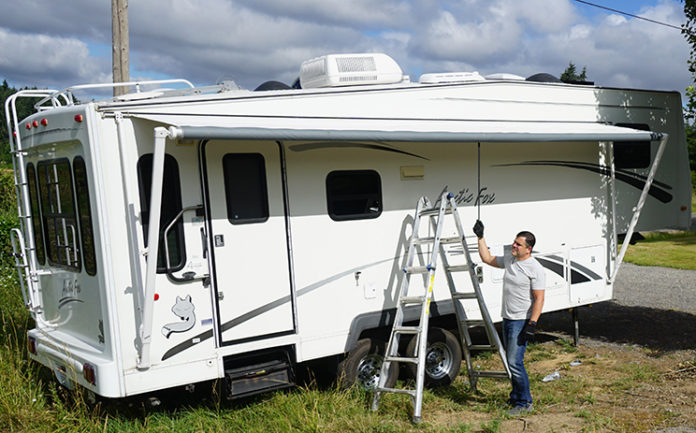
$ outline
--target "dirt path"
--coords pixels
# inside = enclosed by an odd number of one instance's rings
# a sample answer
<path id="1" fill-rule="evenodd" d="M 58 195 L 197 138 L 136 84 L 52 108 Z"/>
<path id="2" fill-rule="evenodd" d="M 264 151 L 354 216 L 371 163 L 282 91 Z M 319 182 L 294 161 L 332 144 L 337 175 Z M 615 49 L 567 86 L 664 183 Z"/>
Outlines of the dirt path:
<path id="1" fill-rule="evenodd" d="M 614 300 L 579 309 L 580 327 L 580 352 L 603 361 L 577 369 L 570 369 L 566 374 L 584 374 L 589 383 L 601 383 L 601 375 L 606 375 L 611 384 L 611 373 L 621 367 L 645 366 L 646 370 L 656 372 L 658 380 L 638 380 L 617 391 L 611 387 L 598 391 L 591 411 L 606 419 L 605 423 L 594 423 L 591 428 L 595 431 L 638 431 L 668 433 L 696 433 L 696 272 L 623 264 L 615 285 Z M 578 425 L 576 415 L 571 416 L 568 411 L 578 413 L 579 408 L 571 406 L 558 411 L 551 408 L 546 413 L 523 420 L 505 421 L 501 427 L 501 431 L 543 432 L 548 431 L 570 431 L 579 426 L 588 427 L 587 420 Z M 571 340 L 573 329 L 570 313 L 566 311 L 544 314 L 540 323 L 542 331 L 538 341 L 547 346 L 560 338 Z M 550 364 L 533 366 L 550 370 L 555 367 Z"/>

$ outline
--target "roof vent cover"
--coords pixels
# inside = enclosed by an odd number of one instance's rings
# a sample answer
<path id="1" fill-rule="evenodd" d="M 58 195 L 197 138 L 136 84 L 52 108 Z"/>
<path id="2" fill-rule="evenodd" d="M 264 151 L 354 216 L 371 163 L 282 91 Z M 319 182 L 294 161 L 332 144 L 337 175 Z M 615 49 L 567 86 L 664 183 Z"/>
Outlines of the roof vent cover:
<path id="1" fill-rule="evenodd" d="M 389 84 L 401 82 L 403 78 L 402 70 L 394 60 L 385 54 L 377 53 L 367 53 L 363 54 L 336 54 L 323 56 L 303 62 L 300 72 L 301 88 L 313 88 L 379 84 Z"/>

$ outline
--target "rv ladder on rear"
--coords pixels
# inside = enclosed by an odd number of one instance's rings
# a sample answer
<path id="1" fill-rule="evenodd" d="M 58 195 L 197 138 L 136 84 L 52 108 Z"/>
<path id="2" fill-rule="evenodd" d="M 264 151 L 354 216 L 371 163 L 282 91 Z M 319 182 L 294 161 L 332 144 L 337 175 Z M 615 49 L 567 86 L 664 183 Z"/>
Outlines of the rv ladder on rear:
<path id="1" fill-rule="evenodd" d="M 439 255 L 446 276 L 457 321 L 460 340 L 466 362 L 470 384 L 474 390 L 479 377 L 492 377 L 509 378 L 510 374 L 502 344 L 486 307 L 466 242 L 453 194 L 444 192 L 439 202 L 439 207 L 432 207 L 426 196 L 419 199 L 416 209 L 412 234 L 409 240 L 406 263 L 403 270 L 406 274 L 399 287 L 395 318 L 380 373 L 379 383 L 374 392 L 372 409 L 377 411 L 381 394 L 390 392 L 410 395 L 414 404 L 413 422 L 420 422 L 425 374 L 429 311 L 433 290 L 433 285 Z M 417 364 L 416 384 L 414 389 L 389 388 L 385 386 L 392 361 Z M 506 371 L 480 371 L 473 368 L 470 352 L 475 350 L 493 350 L 498 351 Z M 461 243 L 466 261 L 463 265 L 449 265 L 445 245 Z M 410 276 L 413 274 L 427 274 L 424 296 L 409 296 Z M 458 292 L 451 274 L 468 270 L 473 288 L 473 292 Z M 401 335 L 413 335 L 417 340 L 416 353 L 399 356 L 398 352 Z M 414 266 L 417 245 L 432 244 L 428 265 L 423 266 Z M 414 305 L 420 306 L 420 316 L 417 326 L 404 326 L 404 308 Z M 476 326 L 484 326 L 489 343 L 484 345 L 473 345 L 468 329 Z M 469 320 L 460 301 L 476 299 L 482 320 Z M 458 236 L 444 238 L 442 234 L 445 216 L 453 216 Z M 422 217 L 429 218 L 434 235 L 430 237 L 419 237 L 420 222 Z"/>

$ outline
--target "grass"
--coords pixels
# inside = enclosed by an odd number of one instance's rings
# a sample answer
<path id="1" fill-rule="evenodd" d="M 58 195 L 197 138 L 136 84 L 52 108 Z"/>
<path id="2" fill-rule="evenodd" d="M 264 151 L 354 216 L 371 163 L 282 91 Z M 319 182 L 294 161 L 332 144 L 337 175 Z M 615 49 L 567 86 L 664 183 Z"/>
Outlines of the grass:
<path id="1" fill-rule="evenodd" d="M 635 245 L 630 245 L 625 256 L 625 261 L 638 265 L 645 266 L 657 266 L 691 270 L 696 270 L 696 232 L 684 232 L 670 233 L 656 232 L 645 234 L 645 240 L 640 241 Z"/>
<path id="2" fill-rule="evenodd" d="M 57 385 L 50 371 L 29 360 L 26 348 L 26 330 L 34 326 L 23 305 L 20 292 L 7 250 L 7 238 L 2 230 L 0 237 L 0 370 L 0 432 L 67 432 L 272 432 L 281 431 L 304 432 L 491 432 L 510 431 L 512 426 L 519 427 L 519 421 L 504 415 L 509 383 L 494 379 L 480 379 L 478 393 L 474 393 L 468 385 L 465 372 L 449 387 L 426 391 L 424 397 L 424 422 L 418 425 L 410 423 L 412 405 L 406 396 L 386 395 L 376 413 L 369 410 L 372 394 L 356 389 L 345 391 L 335 387 L 321 387 L 314 384 L 234 402 L 221 401 L 209 388 L 202 386 L 194 395 L 178 390 L 161 393 L 162 406 L 151 407 L 145 398 L 138 397 L 114 401 L 103 401 L 95 405 L 88 404 L 84 395 L 78 392 L 69 392 Z M 610 357 L 595 358 L 594 348 L 587 353 L 571 345 L 569 340 L 559 339 L 552 342 L 530 345 L 527 359 L 535 402 L 535 414 L 544 431 L 645 431 L 672 424 L 675 415 L 665 411 L 643 412 L 638 415 L 614 415 L 619 400 L 642 385 L 653 386 L 659 383 L 660 371 L 648 364 L 624 362 L 611 363 Z M 653 235 L 643 244 L 650 246 L 653 257 L 657 249 L 676 250 L 685 248 L 693 253 L 696 233 L 682 235 Z M 0 223 L 10 227 L 16 226 L 13 198 L 1 197 L 1 207 L 9 210 L 0 212 Z M 481 369 L 498 370 L 500 359 L 489 354 L 473 359 Z M 562 379 L 543 384 L 540 379 L 553 370 L 561 370 Z M 583 359 L 583 367 L 571 369 L 567 365 L 567 359 Z M 555 416 L 562 418 L 561 425 L 547 424 Z M 630 253 L 639 248 L 639 244 L 628 249 Z"/>

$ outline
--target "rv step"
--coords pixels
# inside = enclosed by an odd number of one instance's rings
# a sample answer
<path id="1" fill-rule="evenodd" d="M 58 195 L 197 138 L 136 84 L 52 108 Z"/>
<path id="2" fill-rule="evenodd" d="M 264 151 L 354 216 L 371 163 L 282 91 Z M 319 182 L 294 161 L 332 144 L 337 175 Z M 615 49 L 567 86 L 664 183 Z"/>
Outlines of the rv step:
<path id="1" fill-rule="evenodd" d="M 452 237 L 440 237 L 440 244 L 453 244 L 461 242 L 461 237 L 457 236 Z M 422 238 L 413 239 L 415 244 L 433 244 L 435 237 L 424 237 Z"/>
<path id="2" fill-rule="evenodd" d="M 227 399 L 233 399 L 245 397 L 259 393 L 294 386 L 295 382 L 292 365 L 289 354 L 286 350 L 271 350 L 250 354 L 246 354 L 239 357 L 230 358 L 225 360 L 225 380 Z"/>
<path id="3" fill-rule="evenodd" d="M 417 364 L 418 362 L 418 358 L 416 357 L 404 357 L 392 356 L 388 356 L 384 358 L 385 361 L 396 362 L 408 363 Z"/>
<path id="4" fill-rule="evenodd" d="M 468 271 L 469 269 L 469 265 L 453 265 L 447 267 L 446 270 L 450 272 L 455 272 Z"/>

